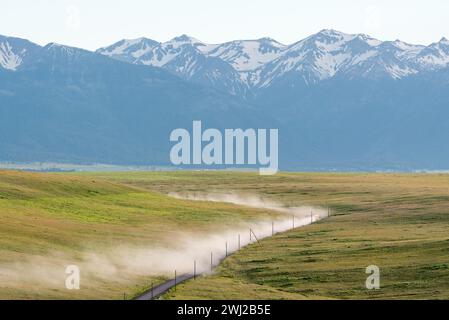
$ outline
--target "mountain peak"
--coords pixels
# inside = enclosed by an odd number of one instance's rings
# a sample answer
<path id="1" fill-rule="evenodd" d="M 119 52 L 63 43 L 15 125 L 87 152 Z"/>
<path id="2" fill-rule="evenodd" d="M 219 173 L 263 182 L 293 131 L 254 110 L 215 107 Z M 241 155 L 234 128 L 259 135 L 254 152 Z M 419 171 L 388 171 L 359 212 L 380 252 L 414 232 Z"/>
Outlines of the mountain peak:
<path id="1" fill-rule="evenodd" d="M 69 49 L 83 51 L 88 51 L 80 48 L 64 45 L 59 43 L 51 42 L 44 46 L 44 49 Z"/>
<path id="2" fill-rule="evenodd" d="M 350 37 L 353 38 L 356 36 L 354 35 L 347 34 L 343 32 L 342 32 L 332 29 L 323 29 L 313 36 L 311 37 L 322 37 L 336 39 L 349 39 Z"/>
<path id="3" fill-rule="evenodd" d="M 362 34 L 358 34 L 356 38 L 361 40 L 366 43 L 372 47 L 376 47 L 381 44 L 382 44 L 382 41 L 376 39 L 368 35 L 361 33 Z"/>
<path id="4" fill-rule="evenodd" d="M 270 45 L 278 48 L 282 48 L 286 47 L 285 45 L 272 38 L 268 37 L 265 37 L 255 40 L 261 43 Z"/>
<path id="5" fill-rule="evenodd" d="M 62 47 L 63 45 L 53 42 L 51 42 L 44 46 L 45 49 L 49 49 L 58 47 Z"/>
<path id="6" fill-rule="evenodd" d="M 334 29 L 323 29 L 319 31 L 318 34 L 329 35 L 339 35 L 343 34 L 343 33 Z"/>
<path id="7" fill-rule="evenodd" d="M 124 39 L 121 41 L 128 43 L 128 45 L 133 45 L 137 44 L 144 43 L 158 44 L 158 42 L 152 39 L 144 37 L 138 37 L 140 38 L 130 39 Z"/>
<path id="8" fill-rule="evenodd" d="M 185 34 L 181 35 L 174 38 L 169 42 L 191 43 L 202 43 L 202 42 L 195 38 L 189 36 Z"/>
<path id="9" fill-rule="evenodd" d="M 256 41 L 265 42 L 273 42 L 277 43 L 279 42 L 274 39 L 269 37 L 263 37 L 261 38 L 260 38 Z"/>
<path id="10" fill-rule="evenodd" d="M 96 52 L 110 57 L 114 57 L 119 60 L 127 62 L 132 62 L 136 59 L 144 55 L 153 48 L 159 45 L 160 43 L 154 40 L 144 37 L 133 39 L 124 39 L 110 46 L 101 48 L 96 51 Z"/>
<path id="11" fill-rule="evenodd" d="M 307 40 L 318 41 L 318 42 L 326 44 L 341 43 L 345 42 L 350 41 L 357 37 L 357 35 L 353 35 L 344 33 L 333 29 L 324 29 L 319 32 L 313 35 L 308 38 L 305 39 Z"/>
<path id="12" fill-rule="evenodd" d="M 64 45 L 57 43 L 52 42 L 52 43 L 47 44 L 43 49 L 54 54 L 61 54 L 69 56 L 84 54 L 88 54 L 93 53 L 87 50 L 75 47 Z"/>
<path id="13" fill-rule="evenodd" d="M 446 37 L 442 37 L 440 41 L 438 42 L 444 44 L 449 45 L 449 41 Z"/>

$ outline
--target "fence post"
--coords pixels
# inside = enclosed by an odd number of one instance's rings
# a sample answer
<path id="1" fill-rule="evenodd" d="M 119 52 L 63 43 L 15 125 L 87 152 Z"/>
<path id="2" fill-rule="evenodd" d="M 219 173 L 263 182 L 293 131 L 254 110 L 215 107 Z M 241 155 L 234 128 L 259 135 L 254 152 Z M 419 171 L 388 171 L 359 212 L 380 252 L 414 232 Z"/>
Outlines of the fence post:
<path id="1" fill-rule="evenodd" d="M 226 241 L 225 245 L 226 249 L 226 255 L 225 255 L 227 258 L 228 254 L 228 244 Z"/>
<path id="2" fill-rule="evenodd" d="M 240 242 L 240 234 L 238 234 L 238 249 L 239 251 L 241 247 Z"/>
<path id="3" fill-rule="evenodd" d="M 177 272 L 175 269 L 175 282 L 174 289 L 176 292 L 177 282 Z"/>
<path id="4" fill-rule="evenodd" d="M 196 259 L 194 262 L 194 281 L 196 278 Z"/>
<path id="5" fill-rule="evenodd" d="M 272 221 L 272 236 L 274 236 L 274 221 Z"/>
<path id="6" fill-rule="evenodd" d="M 213 254 L 211 251 L 210 260 L 210 270 L 212 273 L 213 269 Z"/>

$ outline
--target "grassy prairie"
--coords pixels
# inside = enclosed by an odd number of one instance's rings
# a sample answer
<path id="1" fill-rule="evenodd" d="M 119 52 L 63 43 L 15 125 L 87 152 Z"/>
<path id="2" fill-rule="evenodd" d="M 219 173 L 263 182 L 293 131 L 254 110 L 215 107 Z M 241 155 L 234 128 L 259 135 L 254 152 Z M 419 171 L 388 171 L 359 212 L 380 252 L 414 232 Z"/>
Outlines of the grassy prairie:
<path id="1" fill-rule="evenodd" d="M 42 256 L 51 257 L 53 263 L 59 263 L 58 257 L 50 254 L 54 251 L 76 257 L 86 250 L 101 251 L 122 243 L 133 244 L 169 245 L 170 235 L 182 230 L 198 233 L 214 231 L 237 222 L 251 220 L 271 213 L 264 211 L 219 203 L 200 203 L 173 199 L 163 195 L 170 192 L 236 192 L 240 194 L 255 194 L 275 200 L 289 206 L 307 205 L 328 206 L 332 208 L 332 217 L 310 226 L 291 231 L 262 241 L 262 246 L 252 245 L 226 259 L 214 275 L 187 282 L 166 295 L 164 299 L 227 299 L 232 298 L 255 299 L 397 299 L 401 298 L 422 299 L 449 299 L 449 174 L 382 174 L 282 173 L 275 176 L 262 177 L 254 173 L 214 172 L 151 172 L 52 174 L 22 173 L 6 171 L 0 173 L 0 265 Z M 161 278 L 143 275 L 116 279 L 94 279 L 78 292 L 56 289 L 45 290 L 25 285 L 8 288 L 0 281 L 0 298 L 121 298 L 124 292 L 135 293 L 154 280 L 160 282 Z M 376 264 L 381 269 L 381 290 L 369 291 L 365 290 L 365 267 Z"/>
<path id="2" fill-rule="evenodd" d="M 179 173 L 127 174 L 111 174 L 107 178 L 150 190 L 164 192 L 175 190 L 204 191 L 227 191 L 231 190 L 248 193 L 256 193 L 292 206 L 302 204 L 331 206 L 333 215 L 330 219 L 264 240 L 262 246 L 253 245 L 226 259 L 214 275 L 187 282 L 165 296 L 166 299 L 225 299 L 229 298 L 286 299 L 320 298 L 355 299 L 449 299 L 449 174 L 372 174 L 284 173 L 270 177 L 262 177 L 249 173 L 214 173 L 184 172 Z M 381 290 L 369 291 L 365 289 L 365 268 L 370 265 L 377 265 L 381 272 Z"/>
<path id="3" fill-rule="evenodd" d="M 144 272 L 138 274 L 107 270 L 110 266 L 100 262 L 97 270 L 88 269 L 87 282 L 82 280 L 81 291 L 70 291 L 65 289 L 65 269 L 67 265 L 82 263 L 85 255 L 107 254 L 114 255 L 114 248 L 162 247 L 171 245 L 172 237 L 177 235 L 180 231 L 198 234 L 213 232 L 241 221 L 252 221 L 272 214 L 267 211 L 243 208 L 233 205 L 214 203 L 201 203 L 174 199 L 162 194 L 123 184 L 116 181 L 108 181 L 94 176 L 0 171 L 0 299 L 26 299 L 30 298 L 49 299 L 121 299 L 125 291 L 129 297 L 141 290 L 152 282 L 156 283 L 164 279 L 163 275 L 151 276 Z M 114 275 L 106 279 L 96 275 L 109 272 Z"/>

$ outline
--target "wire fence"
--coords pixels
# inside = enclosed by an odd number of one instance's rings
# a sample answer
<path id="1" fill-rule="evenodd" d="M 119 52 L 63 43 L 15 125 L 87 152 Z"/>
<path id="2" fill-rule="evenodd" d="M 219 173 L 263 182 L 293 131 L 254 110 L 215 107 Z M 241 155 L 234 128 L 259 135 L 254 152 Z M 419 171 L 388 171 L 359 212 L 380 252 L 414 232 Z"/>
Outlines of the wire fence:
<path id="1" fill-rule="evenodd" d="M 152 300 L 158 297 L 172 289 L 176 291 L 178 285 L 181 283 L 191 279 L 196 280 L 199 275 L 208 273 L 207 271 L 198 272 L 197 264 L 197 260 L 193 259 L 193 269 L 191 274 L 184 274 L 179 278 L 178 275 L 177 270 L 174 270 L 174 279 L 168 281 L 160 285 L 155 287 L 153 283 L 151 285 L 151 289 L 146 292 L 138 298 L 145 298 L 143 300 Z M 214 269 L 225 259 L 231 254 L 242 249 L 241 240 L 241 234 L 239 233 L 236 238 L 237 240 L 236 250 L 232 251 L 229 251 L 228 240 L 224 244 L 225 252 L 224 256 L 220 256 L 220 254 L 214 254 L 213 250 L 210 253 L 210 273 L 213 273 Z M 261 246 L 264 245 L 260 241 L 253 228 L 249 228 L 249 241 L 247 245 L 256 244 Z M 322 218 L 317 218 L 313 215 L 313 211 L 311 209 L 309 225 L 313 224 L 319 220 Z M 273 236 L 277 233 L 275 221 L 272 221 L 271 226 L 271 236 Z M 291 230 L 296 228 L 295 219 L 297 218 L 294 214 L 292 217 L 292 228 Z M 327 208 L 327 218 L 331 217 L 331 209 Z M 127 300 L 128 296 L 124 293 L 124 300 Z"/>

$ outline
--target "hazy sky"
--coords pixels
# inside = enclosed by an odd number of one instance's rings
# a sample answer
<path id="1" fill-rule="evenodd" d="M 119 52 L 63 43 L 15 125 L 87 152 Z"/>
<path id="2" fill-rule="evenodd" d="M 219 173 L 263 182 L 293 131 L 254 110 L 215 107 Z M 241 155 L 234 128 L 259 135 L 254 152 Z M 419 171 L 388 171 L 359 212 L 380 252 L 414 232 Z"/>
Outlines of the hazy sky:
<path id="1" fill-rule="evenodd" d="M 237 39 L 248 39 L 270 37 L 286 44 L 293 43 L 322 29 L 330 28 L 349 33 L 365 33 L 382 40 L 391 40 L 400 39 L 407 42 L 425 44 L 438 41 L 444 36 L 449 37 L 449 0 L 312 0 L 308 1 L 286 0 L 122 0 L 1 0 L 0 9 L 0 34 L 25 38 L 40 44 L 56 42 L 88 49 L 94 49 L 114 42 L 124 38 L 136 38 L 144 36 L 160 41 L 165 41 L 182 34 L 187 34 L 209 43 L 217 43 Z"/>

